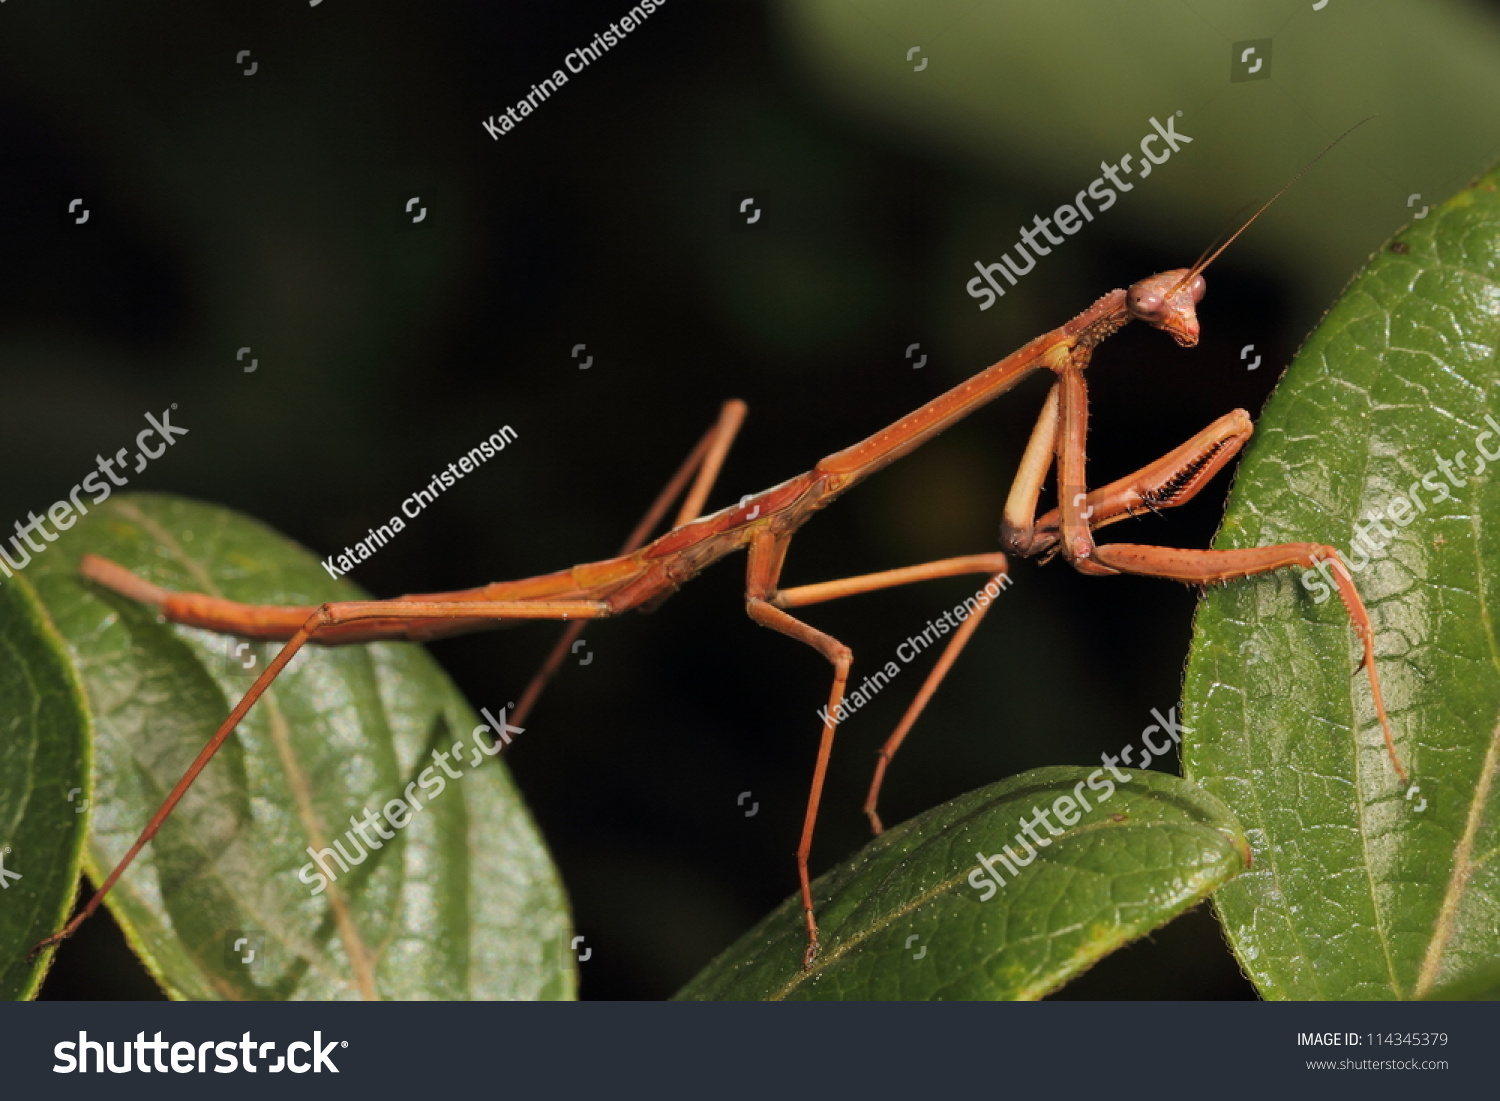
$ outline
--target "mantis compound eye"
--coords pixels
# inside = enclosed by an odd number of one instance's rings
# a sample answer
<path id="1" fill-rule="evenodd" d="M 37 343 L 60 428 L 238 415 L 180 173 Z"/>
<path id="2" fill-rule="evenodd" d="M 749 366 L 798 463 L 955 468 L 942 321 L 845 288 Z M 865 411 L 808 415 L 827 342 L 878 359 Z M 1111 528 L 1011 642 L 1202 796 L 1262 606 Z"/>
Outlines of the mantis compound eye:
<path id="1" fill-rule="evenodd" d="M 1137 286 L 1130 289 L 1127 298 L 1127 305 L 1132 316 L 1145 321 L 1158 321 L 1163 317 L 1164 300 L 1160 292 L 1144 290 Z"/>

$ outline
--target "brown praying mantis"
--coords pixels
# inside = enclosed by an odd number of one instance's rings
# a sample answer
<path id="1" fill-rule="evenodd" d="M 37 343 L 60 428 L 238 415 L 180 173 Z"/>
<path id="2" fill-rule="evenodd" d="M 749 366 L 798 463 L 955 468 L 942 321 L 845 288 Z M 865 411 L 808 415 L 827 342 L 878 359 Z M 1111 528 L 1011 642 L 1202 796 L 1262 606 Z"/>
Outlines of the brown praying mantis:
<path id="1" fill-rule="evenodd" d="M 811 967 L 820 946 L 808 865 L 820 801 L 853 659 L 849 646 L 794 615 L 792 609 L 928 580 L 980 573 L 1003 585 L 1009 556 L 1051 558 L 1060 555 L 1078 571 L 1092 575 L 1139 574 L 1203 586 L 1326 561 L 1362 647 L 1361 658 L 1392 767 L 1404 785 L 1407 781 L 1384 704 L 1375 662 L 1373 626 L 1349 572 L 1334 547 L 1308 542 L 1229 550 L 1182 549 L 1131 543 L 1096 543 L 1097 530 L 1145 511 L 1185 505 L 1242 449 L 1254 427 L 1242 408 L 1228 413 L 1156 461 L 1099 489 L 1089 490 L 1085 476 L 1088 409 L 1085 373 L 1097 345 L 1134 319 L 1144 321 L 1189 348 L 1199 339 L 1196 309 L 1205 292 L 1204 270 L 1303 173 L 1299 173 L 1219 247 L 1189 268 L 1163 272 L 1107 294 L 1073 318 L 853 446 L 823 457 L 811 470 L 710 515 L 701 512 L 747 411 L 744 402 L 729 400 L 615 557 L 547 574 L 465 590 L 300 607 L 244 604 L 195 593 L 170 592 L 105 559 L 85 555 L 81 571 L 88 580 L 155 609 L 170 622 L 247 638 L 285 642 L 194 760 L 124 856 L 66 928 L 36 945 L 33 954 L 68 937 L 94 912 L 239 723 L 303 646 L 437 639 L 530 619 L 570 621 L 567 629 L 525 691 L 511 721 L 519 726 L 589 620 L 654 608 L 711 564 L 739 550 L 747 551 L 746 610 L 752 620 L 814 648 L 834 669 L 796 858 L 807 937 L 803 968 Z M 820 509 L 1032 375 L 1045 369 L 1055 375 L 1004 506 L 999 550 L 790 588 L 778 584 L 792 538 Z M 989 609 L 982 604 L 957 628 L 892 734 L 881 747 L 864 809 L 876 834 L 883 830 L 876 806 L 889 763 Z M 1055 464 L 1058 506 L 1038 517 L 1040 492 Z M 648 538 L 681 497 L 671 531 Z"/>

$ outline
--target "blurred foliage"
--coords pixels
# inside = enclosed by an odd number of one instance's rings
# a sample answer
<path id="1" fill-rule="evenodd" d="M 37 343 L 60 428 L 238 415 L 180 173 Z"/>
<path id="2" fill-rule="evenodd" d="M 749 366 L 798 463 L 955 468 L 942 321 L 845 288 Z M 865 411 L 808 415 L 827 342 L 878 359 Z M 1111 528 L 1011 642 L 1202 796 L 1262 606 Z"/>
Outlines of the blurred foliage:
<path id="1" fill-rule="evenodd" d="M 1474 176 L 1500 141 L 1500 123 L 1493 106 L 1500 98 L 1500 28 L 1491 6 L 1458 0 L 1368 0 L 1314 10 L 1307 0 L 1148 0 L 1124 5 L 1087 0 L 1002 5 L 946 0 L 916 4 L 906 0 L 779 0 L 777 7 L 804 61 L 805 77 L 865 124 L 896 130 L 904 141 L 1004 178 L 1021 178 L 1062 202 L 1150 132 L 1149 119 L 1183 111 L 1179 126 L 1194 142 L 1102 217 L 1132 221 L 1132 231 L 1203 243 L 1230 224 L 1238 208 L 1272 195 L 1321 145 L 1364 117 L 1375 117 L 1239 245 L 1241 261 L 1287 268 L 1297 281 L 1295 291 L 1317 303 L 1327 302 L 1394 225 L 1410 216 L 1407 197 L 1418 192 L 1431 204 Z M 1234 44 L 1270 38 L 1263 80 L 1229 82 Z M 996 214 L 977 218 L 966 234 L 972 250 L 997 253 L 1016 238 Z M 910 46 L 920 46 L 915 63 L 905 57 Z"/>

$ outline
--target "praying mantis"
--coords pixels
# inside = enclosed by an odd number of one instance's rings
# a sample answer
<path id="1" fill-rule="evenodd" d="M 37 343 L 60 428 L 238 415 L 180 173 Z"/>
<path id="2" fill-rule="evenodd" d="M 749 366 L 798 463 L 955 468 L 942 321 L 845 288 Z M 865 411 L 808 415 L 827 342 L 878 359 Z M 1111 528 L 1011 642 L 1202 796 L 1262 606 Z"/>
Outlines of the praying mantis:
<path id="1" fill-rule="evenodd" d="M 615 556 L 532 577 L 461 590 L 306 607 L 244 604 L 196 593 L 168 591 L 103 557 L 85 555 L 80 569 L 86 580 L 154 609 L 171 623 L 284 645 L 240 699 L 88 902 L 62 929 L 32 948 L 34 954 L 67 938 L 96 910 L 239 723 L 305 645 L 353 645 L 385 640 L 429 641 L 531 619 L 569 623 L 510 718 L 518 728 L 588 622 L 634 610 L 651 610 L 716 561 L 743 550 L 746 554 L 745 610 L 752 621 L 815 649 L 833 669 L 796 858 L 806 936 L 802 967 L 812 968 L 820 943 L 809 864 L 822 794 L 854 658 L 850 647 L 793 613 L 803 607 L 914 583 L 972 574 L 1004 586 L 1011 558 L 1062 558 L 1084 575 L 1148 575 L 1205 587 L 1282 569 L 1334 565 L 1331 576 L 1362 647 L 1361 661 L 1392 767 L 1404 785 L 1407 780 L 1380 688 L 1371 620 L 1337 549 L 1312 541 L 1230 550 L 1179 549 L 1145 544 L 1096 542 L 1096 531 L 1140 513 L 1186 505 L 1243 448 L 1254 430 L 1248 412 L 1234 409 L 1155 461 L 1101 488 L 1087 487 L 1088 395 L 1085 373 L 1099 344 L 1133 320 L 1141 320 L 1189 348 L 1199 341 L 1197 308 L 1207 289 L 1202 272 L 1289 187 L 1289 182 L 1216 250 L 1189 267 L 1162 272 L 1106 294 L 1072 318 L 858 443 L 824 457 L 811 470 L 710 514 L 702 511 L 748 410 L 743 401 L 729 400 Z M 1003 507 L 999 549 L 784 589 L 779 583 L 793 537 L 816 513 L 881 469 L 899 460 L 1031 376 L 1047 370 L 1054 376 Z M 878 756 L 863 810 L 877 835 L 883 828 L 877 805 L 893 757 L 989 610 L 984 604 L 960 623 Z M 1055 469 L 1056 507 L 1039 514 L 1042 489 Z M 671 530 L 650 538 L 676 504 Z"/>

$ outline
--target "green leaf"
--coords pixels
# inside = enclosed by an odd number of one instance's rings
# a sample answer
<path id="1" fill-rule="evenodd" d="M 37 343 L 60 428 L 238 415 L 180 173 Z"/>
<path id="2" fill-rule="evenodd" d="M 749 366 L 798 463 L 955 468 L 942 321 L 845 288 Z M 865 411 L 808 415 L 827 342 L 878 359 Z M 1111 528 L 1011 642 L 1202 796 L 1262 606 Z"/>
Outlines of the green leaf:
<path id="1" fill-rule="evenodd" d="M 1500 1001 L 1500 961 L 1474 969 L 1460 979 L 1437 987 L 1423 994 L 1422 999 L 1432 1001 Z"/>
<path id="2" fill-rule="evenodd" d="M 1405 230 L 1373 258 L 1306 343 L 1267 408 L 1237 482 L 1217 547 L 1241 547 L 1308 540 L 1332 544 L 1347 556 L 1377 633 L 1378 668 L 1403 761 L 1418 791 L 1403 788 L 1387 756 L 1342 604 L 1321 592 L 1319 575 L 1284 571 L 1227 585 L 1202 602 L 1185 687 L 1185 772 L 1232 807 L 1255 842 L 1255 868 L 1215 898 L 1241 963 L 1266 997 L 1388 999 L 1421 996 L 1500 957 L 1500 776 L 1500 479 L 1482 450 L 1500 457 L 1500 435 L 1492 429 L 1500 366 L 1500 197 L 1493 172 Z M 1378 548 L 1356 548 L 1355 527 L 1384 512 Z"/>
<path id="3" fill-rule="evenodd" d="M 31 947 L 61 927 L 70 911 L 79 875 L 90 795 L 88 722 L 80 688 L 70 668 L 64 646 L 22 575 L 0 583 L 0 784 L 0 1000 L 33 997 L 50 957 L 26 958 Z"/>
<path id="4" fill-rule="evenodd" d="M 565 965 L 570 927 L 562 888 L 532 823 L 500 762 L 476 757 L 470 732 L 481 722 L 423 650 L 407 643 L 306 649 L 248 716 L 108 898 L 132 946 L 171 996 L 187 998 L 552 998 L 572 996 L 576 976 Z M 279 644 L 246 645 L 226 636 L 164 623 L 151 610 L 81 579 L 77 562 L 86 551 L 102 555 L 165 587 L 260 603 L 308 605 L 365 597 L 353 584 L 330 577 L 311 554 L 252 520 L 224 510 L 173 497 L 135 495 L 109 500 L 59 539 L 26 570 L 64 639 L 85 687 L 96 734 L 96 793 L 86 866 L 96 882 L 111 869 Z M 329 857 L 336 881 L 321 892 L 311 856 L 338 841 L 354 862 L 345 872 Z M 463 743 L 462 779 L 443 779 L 430 754 Z M 392 839 L 367 824 L 368 848 L 350 825 L 369 810 Z M 387 804 L 409 796 L 422 807 L 414 813 Z"/>
<path id="5" fill-rule="evenodd" d="M 1114 784 L 1103 770 L 1056 767 L 1035 770 L 977 790 L 886 831 L 848 862 L 814 881 L 814 895 L 821 932 L 821 950 L 810 972 L 800 968 L 806 941 L 800 894 L 792 896 L 679 992 L 679 999 L 1035 999 L 1048 994 L 1111 952 L 1194 906 L 1246 867 L 1249 845 L 1227 808 L 1192 784 L 1159 772 L 1123 770 L 1129 783 Z M 980 856 L 1002 854 L 1004 845 L 1022 859 L 1037 854 L 1013 875 L 999 862 L 990 865 L 1006 883 L 984 884 Z M 1076 821 L 1054 837 L 1032 816 L 1047 806 Z M 1027 820 L 1046 843 L 1036 847 L 1021 831 Z M 1055 802 L 1083 796 L 1090 808 Z"/>

